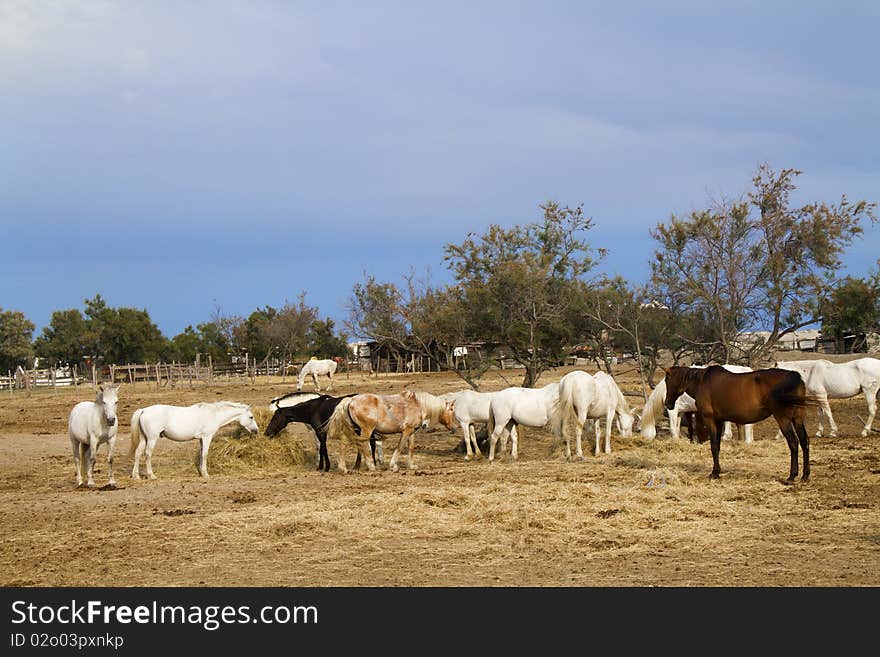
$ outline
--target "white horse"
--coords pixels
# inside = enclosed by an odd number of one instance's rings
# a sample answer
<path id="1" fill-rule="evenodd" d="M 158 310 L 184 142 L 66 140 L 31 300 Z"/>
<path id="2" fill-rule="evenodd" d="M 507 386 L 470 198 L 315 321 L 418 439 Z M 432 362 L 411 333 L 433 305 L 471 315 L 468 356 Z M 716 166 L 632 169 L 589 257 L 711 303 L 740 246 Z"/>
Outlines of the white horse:
<path id="1" fill-rule="evenodd" d="M 606 420 L 604 453 L 611 453 L 610 435 L 615 416 L 617 416 L 621 435 L 627 437 L 632 435 L 634 416 L 622 392 L 612 377 L 603 371 L 592 375 L 584 371 L 576 370 L 564 375 L 559 383 L 559 402 L 562 406 L 564 418 L 573 417 L 575 421 L 576 453 L 578 460 L 584 460 L 581 439 L 585 423 L 589 419 L 594 420 L 596 441 L 594 454 L 600 454 L 600 425 L 598 420 L 602 419 Z M 570 437 L 564 431 L 566 439 L 566 459 L 571 460 Z"/>
<path id="2" fill-rule="evenodd" d="M 335 360 L 329 359 L 318 360 L 314 359 L 307 362 L 299 372 L 296 390 L 301 391 L 303 387 L 306 375 L 311 375 L 315 385 L 316 390 L 320 392 L 320 386 L 318 380 L 318 376 L 329 376 L 329 381 L 327 391 L 331 390 L 333 376 L 337 370 L 338 364 Z"/>
<path id="3" fill-rule="evenodd" d="M 861 433 L 863 437 L 869 434 L 875 417 L 877 396 L 880 385 L 880 359 L 865 357 L 842 363 L 833 363 L 825 359 L 797 361 L 776 361 L 775 367 L 799 372 L 805 382 L 807 395 L 816 397 L 819 403 L 817 438 L 823 435 L 823 415 L 827 417 L 830 429 L 830 437 L 836 437 L 838 429 L 832 415 L 828 399 L 838 399 L 849 398 L 864 393 L 868 406 L 868 417 Z"/>
<path id="4" fill-rule="evenodd" d="M 207 462 L 207 453 L 214 434 L 223 426 L 236 421 L 253 435 L 259 431 L 250 407 L 242 403 L 228 401 L 202 402 L 186 407 L 158 404 L 136 410 L 131 419 L 130 456 L 134 455 L 132 478 L 139 479 L 139 462 L 142 454 L 146 448 L 146 464 L 147 476 L 151 479 L 155 479 L 151 464 L 151 456 L 159 437 L 165 437 L 175 441 L 183 442 L 199 438 L 201 445 L 198 467 L 199 474 L 208 481 Z"/>
<path id="5" fill-rule="evenodd" d="M 465 461 L 474 458 L 482 458 L 482 453 L 477 444 L 476 432 L 473 426 L 474 422 L 489 423 L 490 403 L 495 392 L 477 392 L 470 389 L 444 394 L 442 398 L 455 402 L 454 411 L 456 420 L 462 427 L 466 449 Z M 516 440 L 516 427 L 512 426 L 510 431 L 512 440 Z"/>
<path id="6" fill-rule="evenodd" d="M 660 381 L 652 392 L 643 408 L 640 424 L 642 438 L 653 439 L 656 435 L 656 418 L 662 415 L 665 409 L 666 387 L 665 378 Z M 673 410 L 668 411 L 670 430 L 673 439 L 680 439 L 681 414 L 688 412 L 696 412 L 695 400 L 685 392 L 677 399 Z M 744 443 L 752 443 L 754 435 L 754 425 L 749 424 L 744 426 Z M 721 366 L 734 373 L 740 373 L 752 371 L 750 367 L 726 364 Z M 730 422 L 725 422 L 722 438 L 726 440 L 732 438 L 732 426 Z M 692 366 L 691 367 L 705 368 L 706 366 Z"/>
<path id="7" fill-rule="evenodd" d="M 76 404 L 69 414 L 68 429 L 73 455 L 77 487 L 83 484 L 82 463 L 85 459 L 87 470 L 87 487 L 94 487 L 93 468 L 96 460 L 98 447 L 104 443 L 108 443 L 108 454 L 107 458 L 109 481 L 109 486 L 116 486 L 113 474 L 113 457 L 118 428 L 117 415 L 118 385 L 100 385 L 94 402 L 86 401 Z"/>
<path id="8" fill-rule="evenodd" d="M 561 436 L 562 414 L 559 402 L 559 383 L 555 382 L 536 389 L 512 387 L 493 393 L 490 403 L 488 426 L 490 434 L 490 446 L 488 459 L 490 463 L 494 460 L 495 448 L 498 439 L 502 438 L 502 452 L 506 445 L 507 437 L 511 437 L 511 458 L 515 460 L 518 456 L 517 446 L 518 440 L 517 434 L 514 430 L 517 424 L 539 428 L 551 423 L 554 435 Z"/>

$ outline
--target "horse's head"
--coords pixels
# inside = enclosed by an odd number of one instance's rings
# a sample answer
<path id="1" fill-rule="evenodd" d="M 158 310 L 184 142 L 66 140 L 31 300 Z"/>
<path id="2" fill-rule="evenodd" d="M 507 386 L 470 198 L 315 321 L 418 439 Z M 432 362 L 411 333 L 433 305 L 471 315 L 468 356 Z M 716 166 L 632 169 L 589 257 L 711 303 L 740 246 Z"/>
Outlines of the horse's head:
<path id="1" fill-rule="evenodd" d="M 665 406 L 667 410 L 673 410 L 677 400 L 685 391 L 685 375 L 689 368 L 679 367 L 670 367 L 665 370 L 665 379 L 666 389 Z"/>
<path id="2" fill-rule="evenodd" d="M 238 418 L 238 423 L 250 433 L 256 435 L 259 431 L 258 426 L 255 421 L 253 413 L 249 406 Z"/>
<path id="3" fill-rule="evenodd" d="M 446 400 L 444 408 L 439 415 L 439 422 L 449 429 L 451 432 L 455 432 L 460 426 L 455 416 L 454 409 L 455 400 Z"/>
<path id="4" fill-rule="evenodd" d="M 100 410 L 106 423 L 110 426 L 115 426 L 117 419 L 118 385 L 112 385 L 100 384 L 95 404 L 100 408 Z"/>
<path id="5" fill-rule="evenodd" d="M 289 422 L 286 416 L 287 415 L 283 409 L 280 408 L 275 411 L 264 432 L 264 435 L 268 437 L 272 437 L 278 434 L 286 427 Z"/>
<path id="6" fill-rule="evenodd" d="M 620 432 L 622 437 L 630 437 L 632 436 L 635 419 L 634 413 L 630 412 L 620 412 L 618 415 L 619 426 Z"/>

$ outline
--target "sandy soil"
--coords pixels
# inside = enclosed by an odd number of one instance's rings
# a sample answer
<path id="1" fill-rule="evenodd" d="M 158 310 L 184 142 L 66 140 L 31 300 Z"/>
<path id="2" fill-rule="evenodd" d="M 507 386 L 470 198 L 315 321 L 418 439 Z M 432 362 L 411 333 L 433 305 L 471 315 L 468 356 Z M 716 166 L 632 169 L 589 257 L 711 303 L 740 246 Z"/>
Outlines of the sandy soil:
<path id="1" fill-rule="evenodd" d="M 863 397 L 831 402 L 842 435 L 812 440 L 812 481 L 787 486 L 788 450 L 771 419 L 759 424 L 753 445 L 727 440 L 721 450 L 722 480 L 710 482 L 710 446 L 672 440 L 664 431 L 654 441 L 613 436 L 613 453 L 568 464 L 545 430 L 522 429 L 519 462 L 465 462 L 453 449 L 460 439 L 444 431 L 427 432 L 417 438 L 415 471 L 343 474 L 315 472 L 314 441 L 305 426 L 291 424 L 287 436 L 303 445 L 306 461 L 301 465 L 238 467 L 228 460 L 209 462 L 211 481 L 201 482 L 194 466 L 196 443 L 160 442 L 154 457 L 155 481 L 131 481 L 127 425 L 124 421 L 117 448 L 118 490 L 76 490 L 66 424 L 68 411 L 78 401 L 94 398 L 89 386 L 75 390 L 44 390 L 0 396 L 0 563 L 0 584 L 34 586 L 324 586 L 328 585 L 551 586 L 880 586 L 880 434 L 858 435 L 867 409 Z M 271 398 L 292 389 L 291 381 L 256 381 L 177 389 L 122 386 L 119 411 L 125 421 L 137 407 L 155 403 L 187 404 L 202 400 L 232 399 L 263 408 Z M 396 392 L 408 388 L 440 393 L 465 387 L 453 374 L 338 377 L 334 392 Z M 494 390 L 519 383 L 516 372 L 492 373 L 483 389 Z M 632 374 L 619 377 L 633 404 L 641 406 Z M 103 447 L 95 480 L 100 487 L 108 481 Z M 225 429 L 212 446 L 212 454 L 227 441 L 241 440 Z M 541 383 L 558 380 L 567 369 L 548 371 Z M 807 429 L 813 433 L 817 420 L 811 411 Z M 337 451 L 331 440 L 330 453 L 335 467 Z M 260 413 L 261 429 L 269 415 Z"/>

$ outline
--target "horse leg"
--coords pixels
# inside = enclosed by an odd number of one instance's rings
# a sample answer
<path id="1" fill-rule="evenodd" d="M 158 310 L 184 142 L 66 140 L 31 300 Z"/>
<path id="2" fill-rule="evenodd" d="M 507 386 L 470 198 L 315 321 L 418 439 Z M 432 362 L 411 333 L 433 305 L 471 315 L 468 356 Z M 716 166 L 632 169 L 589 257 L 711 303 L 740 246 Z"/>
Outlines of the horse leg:
<path id="1" fill-rule="evenodd" d="M 582 449 L 582 436 L 587 419 L 587 408 L 578 408 L 575 423 L 575 434 L 576 456 L 579 461 L 583 461 L 584 457 Z M 568 444 L 568 438 L 566 438 L 566 453 L 567 459 L 570 459 L 570 452 Z"/>
<path id="2" fill-rule="evenodd" d="M 327 473 L 330 469 L 330 461 L 327 446 L 327 437 L 326 433 L 322 431 L 319 440 L 320 444 L 319 453 L 319 471 L 323 463 L 323 471 Z"/>
<path id="3" fill-rule="evenodd" d="M 321 451 L 321 440 L 318 433 L 314 426 L 309 425 L 315 439 L 316 451 L 318 458 L 317 470 L 321 470 L 323 466 L 323 455 Z"/>
<path id="4" fill-rule="evenodd" d="M 375 449 L 375 453 L 374 460 L 377 467 L 384 465 L 384 453 L 383 440 L 376 438 L 374 433 L 372 439 L 374 441 Z"/>
<path id="5" fill-rule="evenodd" d="M 824 412 L 827 417 L 829 425 L 829 437 L 836 437 L 838 432 L 838 428 L 831 412 L 830 404 L 829 404 L 827 396 L 824 396 L 821 402 Z M 867 433 L 863 434 L 867 436 Z"/>
<path id="6" fill-rule="evenodd" d="M 200 474 L 204 481 L 208 482 L 209 478 L 207 470 L 207 458 L 209 447 L 213 436 L 207 436 L 205 437 L 200 437 L 200 445 L 199 464 L 198 469 Z"/>
<path id="7" fill-rule="evenodd" d="M 90 488 L 96 487 L 93 478 L 93 470 L 96 460 L 98 444 L 96 437 L 90 437 L 90 441 L 87 459 L 87 480 L 86 485 Z"/>
<path id="8" fill-rule="evenodd" d="M 315 385 L 316 392 L 320 392 L 320 387 L 317 374 L 316 373 L 312 373 L 312 377 Z"/>
<path id="9" fill-rule="evenodd" d="M 368 471 L 372 472 L 376 469 L 374 464 L 372 455 L 368 449 L 369 441 L 359 440 L 357 443 L 358 453 L 358 457 L 362 459 Z"/>
<path id="10" fill-rule="evenodd" d="M 328 373 L 328 375 L 329 381 L 327 391 L 331 391 L 332 387 L 332 380 L 333 376 L 332 373 Z"/>
<path id="11" fill-rule="evenodd" d="M 402 448 L 405 436 L 402 432 L 399 442 L 392 455 L 391 459 L 389 463 L 389 468 L 392 472 L 396 472 L 400 469 L 397 465 L 397 460 L 399 453 Z"/>
<path id="12" fill-rule="evenodd" d="M 415 437 L 415 431 L 413 430 L 408 437 L 408 451 L 409 449 L 408 458 L 408 464 L 409 469 L 413 469 L 416 467 L 414 463 L 413 456 L 414 445 Z"/>
<path id="13" fill-rule="evenodd" d="M 863 390 L 868 406 L 868 417 L 864 428 L 861 434 L 864 437 L 868 436 L 871 431 L 876 412 L 876 401 L 878 388 L 874 387 L 872 388 L 866 388 Z"/>
<path id="14" fill-rule="evenodd" d="M 732 437 L 732 423 L 728 422 L 723 422 L 723 432 L 721 438 L 724 440 L 730 440 Z"/>
<path id="15" fill-rule="evenodd" d="M 791 418 L 782 414 L 777 415 L 773 414 L 776 420 L 787 441 L 790 452 L 790 471 L 788 481 L 794 481 L 798 473 L 798 444 L 799 438 L 797 434 Z"/>
<path id="16" fill-rule="evenodd" d="M 488 460 L 490 463 L 494 461 L 495 450 L 497 441 L 505 431 L 506 423 L 495 425 L 489 439 L 489 449 Z"/>
<path id="17" fill-rule="evenodd" d="M 605 438 L 605 443 L 604 450 L 606 454 L 610 454 L 612 450 L 611 449 L 611 444 L 610 439 L 615 412 L 613 409 L 606 417 Z"/>
<path id="18" fill-rule="evenodd" d="M 803 466 L 802 481 L 808 481 L 810 473 L 809 452 L 809 436 L 806 431 L 803 420 L 803 414 L 802 410 L 800 414 L 796 414 L 792 422 L 793 426 L 798 437 L 803 454 Z"/>
<path id="19" fill-rule="evenodd" d="M 145 462 L 147 475 L 149 479 L 156 479 L 152 469 L 151 459 L 153 451 L 159 438 L 159 434 L 155 434 L 147 437 L 146 446 L 146 453 Z"/>
<path id="20" fill-rule="evenodd" d="M 470 421 L 466 420 L 461 422 L 466 450 L 465 460 L 470 461 L 474 456 L 471 444 L 471 426 Z M 473 447 L 476 447 L 476 440 L 474 439 Z"/>
<path id="21" fill-rule="evenodd" d="M 743 426 L 745 437 L 745 443 L 750 444 L 754 441 L 754 424 L 748 424 Z"/>
<path id="22" fill-rule="evenodd" d="M 668 410 L 669 421 L 671 437 L 677 441 L 680 437 L 680 426 L 681 418 L 678 411 L 674 410 Z"/>
<path id="23" fill-rule="evenodd" d="M 76 479 L 76 483 L 77 487 L 82 486 L 83 481 L 82 476 L 81 448 L 82 444 L 80 441 L 73 436 L 70 436 L 70 440 L 72 448 Z"/>
<path id="24" fill-rule="evenodd" d="M 518 434 L 512 430 L 516 425 L 513 419 L 511 419 L 506 426 L 505 436 L 510 438 L 511 442 L 511 449 L 510 456 L 513 461 L 518 460 Z"/>
<path id="25" fill-rule="evenodd" d="M 713 460 L 713 468 L 710 474 L 710 479 L 716 479 L 720 478 L 720 461 L 719 461 L 721 441 L 721 436 L 723 428 L 723 422 L 710 418 L 703 417 L 703 422 L 709 434 L 710 443 Z"/>
<path id="26" fill-rule="evenodd" d="M 476 431 L 472 423 L 469 426 L 469 432 L 470 440 L 472 444 L 473 448 L 473 455 L 475 459 L 481 459 L 483 455 L 479 447 L 476 434 Z"/>
<path id="27" fill-rule="evenodd" d="M 116 484 L 113 474 L 113 465 L 116 436 L 113 436 L 108 443 L 108 454 L 107 458 L 108 472 L 109 477 L 108 484 L 111 486 L 115 486 Z"/>

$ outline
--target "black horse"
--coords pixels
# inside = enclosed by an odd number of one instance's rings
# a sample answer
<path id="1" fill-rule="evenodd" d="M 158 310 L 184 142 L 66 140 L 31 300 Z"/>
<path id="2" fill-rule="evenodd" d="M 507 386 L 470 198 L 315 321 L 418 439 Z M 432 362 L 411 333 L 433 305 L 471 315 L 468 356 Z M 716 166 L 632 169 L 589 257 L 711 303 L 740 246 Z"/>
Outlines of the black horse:
<path id="1" fill-rule="evenodd" d="M 315 435 L 317 444 L 319 457 L 317 469 L 326 471 L 330 470 L 330 461 L 326 444 L 327 437 L 326 428 L 328 422 L 336 407 L 344 398 L 354 396 L 356 392 L 339 398 L 322 394 L 302 392 L 295 392 L 272 400 L 270 405 L 275 411 L 264 433 L 268 438 L 279 434 L 290 422 L 298 422 L 306 424 L 311 427 Z M 371 437 L 370 444 L 374 462 L 376 462 L 376 442 L 375 437 Z M 354 467 L 360 465 L 360 454 Z"/>

